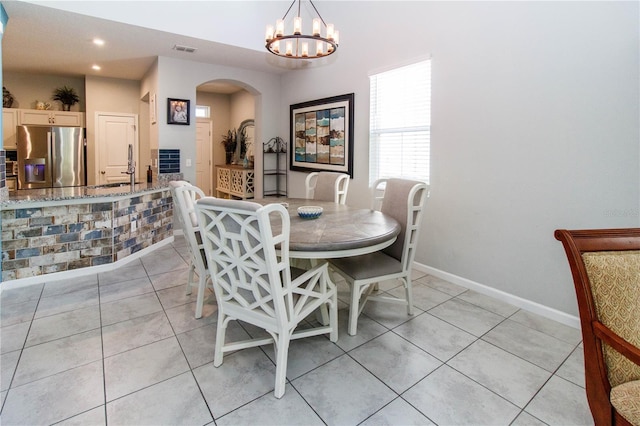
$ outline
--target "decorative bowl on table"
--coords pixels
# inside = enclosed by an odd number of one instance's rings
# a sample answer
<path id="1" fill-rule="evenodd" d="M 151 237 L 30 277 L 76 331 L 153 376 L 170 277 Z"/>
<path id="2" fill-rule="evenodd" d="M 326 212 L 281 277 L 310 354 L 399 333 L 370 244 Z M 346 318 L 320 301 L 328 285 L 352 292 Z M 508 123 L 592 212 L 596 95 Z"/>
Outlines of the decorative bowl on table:
<path id="1" fill-rule="evenodd" d="M 323 208 L 318 206 L 302 206 L 297 209 L 297 211 L 299 216 L 303 219 L 315 219 L 319 217 L 322 213 L 323 212 Z"/>

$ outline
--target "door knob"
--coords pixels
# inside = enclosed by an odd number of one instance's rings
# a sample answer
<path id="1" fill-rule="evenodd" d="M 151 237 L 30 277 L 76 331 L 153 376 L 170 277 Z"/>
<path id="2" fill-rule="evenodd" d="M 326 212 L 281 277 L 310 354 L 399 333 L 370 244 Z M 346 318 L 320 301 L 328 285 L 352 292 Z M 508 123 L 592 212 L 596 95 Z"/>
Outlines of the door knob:
<path id="1" fill-rule="evenodd" d="M 101 171 L 101 174 L 105 175 L 103 174 L 107 173 L 105 171 Z"/>

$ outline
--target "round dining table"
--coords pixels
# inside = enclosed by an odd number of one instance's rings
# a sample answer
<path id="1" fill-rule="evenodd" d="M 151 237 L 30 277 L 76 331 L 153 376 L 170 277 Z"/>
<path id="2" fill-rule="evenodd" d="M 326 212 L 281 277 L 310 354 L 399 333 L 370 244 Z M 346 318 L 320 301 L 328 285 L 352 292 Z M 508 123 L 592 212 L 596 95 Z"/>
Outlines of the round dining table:
<path id="1" fill-rule="evenodd" d="M 378 251 L 392 244 L 401 230 L 401 226 L 395 219 L 378 211 L 353 207 L 332 202 L 290 198 L 265 198 L 249 200 L 263 205 L 274 203 L 279 203 L 285 206 L 289 212 L 290 222 L 289 256 L 293 258 L 304 259 L 323 259 L 345 257 L 360 255 Z M 302 219 L 297 212 L 297 208 L 302 206 L 318 206 L 324 208 L 322 213 L 317 219 Z M 281 224 L 276 220 L 272 220 L 272 228 L 275 233 L 280 232 Z"/>

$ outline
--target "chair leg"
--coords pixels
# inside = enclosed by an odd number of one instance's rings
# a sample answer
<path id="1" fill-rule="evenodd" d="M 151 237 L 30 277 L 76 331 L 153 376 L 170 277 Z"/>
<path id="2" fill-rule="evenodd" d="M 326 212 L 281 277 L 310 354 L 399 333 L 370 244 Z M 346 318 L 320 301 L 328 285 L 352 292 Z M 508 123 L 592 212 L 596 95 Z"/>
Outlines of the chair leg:
<path id="1" fill-rule="evenodd" d="M 275 387 L 274 394 L 276 398 L 280 398 L 285 394 L 287 364 L 289 343 L 290 341 L 290 333 L 286 331 L 278 335 L 277 343 L 275 344 L 276 358 L 276 368 Z"/>
<path id="2" fill-rule="evenodd" d="M 319 307 L 319 308 L 317 312 L 317 320 L 323 325 L 328 325 L 330 320 L 327 306 L 328 305 L 324 304 Z"/>
<path id="3" fill-rule="evenodd" d="M 206 283 L 207 279 L 206 274 L 200 274 L 199 276 L 198 289 L 196 305 L 196 311 L 195 318 L 198 319 L 202 317 L 202 313 L 204 301 L 204 295 L 206 287 Z"/>
<path id="4" fill-rule="evenodd" d="M 192 293 L 192 286 L 195 269 L 195 266 L 192 260 L 190 263 L 189 273 L 187 283 L 186 294 L 189 295 Z"/>
<path id="5" fill-rule="evenodd" d="M 335 292 L 332 298 L 332 302 L 329 306 L 329 312 L 330 316 L 329 323 L 331 327 L 330 337 L 330 341 L 337 342 L 338 338 L 338 313 L 337 295 Z"/>
<path id="6" fill-rule="evenodd" d="M 225 341 L 226 327 L 225 316 L 222 310 L 219 310 L 218 321 L 217 326 L 215 347 L 214 350 L 214 366 L 219 367 L 223 362 L 223 355 L 224 357 L 223 349 Z"/>
<path id="7" fill-rule="evenodd" d="M 408 315 L 413 315 L 414 311 L 413 303 L 412 288 L 412 283 L 410 278 L 403 278 L 404 283 L 405 285 L 405 289 L 407 304 L 407 311 Z"/>
<path id="8" fill-rule="evenodd" d="M 357 329 L 357 322 L 359 311 L 359 305 L 360 295 L 359 286 L 354 283 L 350 283 L 351 291 L 351 301 L 349 311 L 348 334 L 352 336 L 356 335 Z"/>

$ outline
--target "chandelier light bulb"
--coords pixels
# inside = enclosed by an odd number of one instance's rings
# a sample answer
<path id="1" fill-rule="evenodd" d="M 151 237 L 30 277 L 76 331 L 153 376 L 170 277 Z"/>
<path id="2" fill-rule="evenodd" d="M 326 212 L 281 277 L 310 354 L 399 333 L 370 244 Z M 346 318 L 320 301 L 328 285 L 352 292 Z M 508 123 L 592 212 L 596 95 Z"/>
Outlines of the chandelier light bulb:
<path id="1" fill-rule="evenodd" d="M 266 29 L 266 33 L 265 37 L 267 42 L 271 41 L 273 39 L 274 33 L 274 27 L 271 25 L 267 25 Z"/>
<path id="2" fill-rule="evenodd" d="M 284 34 L 284 20 L 282 19 L 278 19 L 276 23 L 276 29 L 275 36 L 278 37 L 282 37 Z"/>
<path id="3" fill-rule="evenodd" d="M 327 24 L 327 39 L 332 40 L 334 39 L 334 25 L 332 24 Z"/>
<path id="4" fill-rule="evenodd" d="M 302 32 L 302 21 L 301 17 L 297 16 L 296 18 L 295 16 L 293 23 L 294 27 L 293 33 L 297 35 L 300 35 Z"/>
<path id="5" fill-rule="evenodd" d="M 316 37 L 320 36 L 321 26 L 321 20 L 318 18 L 314 18 L 313 21 L 313 29 L 312 34 L 315 38 Z"/>

